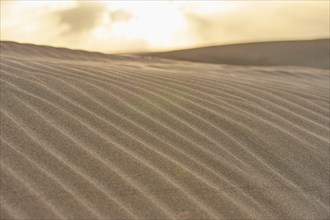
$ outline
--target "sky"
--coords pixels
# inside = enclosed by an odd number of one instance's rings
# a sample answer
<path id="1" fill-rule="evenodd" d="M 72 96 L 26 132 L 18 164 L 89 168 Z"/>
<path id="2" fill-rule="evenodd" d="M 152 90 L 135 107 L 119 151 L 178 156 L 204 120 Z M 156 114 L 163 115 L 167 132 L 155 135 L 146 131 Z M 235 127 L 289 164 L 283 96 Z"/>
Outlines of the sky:
<path id="1" fill-rule="evenodd" d="M 330 0 L 301 0 L 291 1 L 287 0 L 243 1 L 158 1 L 116 1 L 96 0 L 92 1 L 84 0 L 36 0 L 32 1 L 24 0 L 1 0 L 1 26 L 0 39 L 4 40 L 45 45 L 111 53 L 118 53 L 156 51 L 163 51 L 204 46 L 263 41 L 294 40 L 329 38 L 329 16 Z"/>

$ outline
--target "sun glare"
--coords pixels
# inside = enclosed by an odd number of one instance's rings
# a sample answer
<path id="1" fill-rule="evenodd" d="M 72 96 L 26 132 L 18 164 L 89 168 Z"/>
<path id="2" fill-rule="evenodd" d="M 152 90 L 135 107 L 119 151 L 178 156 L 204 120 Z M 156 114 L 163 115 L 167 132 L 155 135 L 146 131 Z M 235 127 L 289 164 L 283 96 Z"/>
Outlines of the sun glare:
<path id="1" fill-rule="evenodd" d="M 148 43 L 150 47 L 154 47 L 165 48 L 170 46 L 173 42 L 174 35 L 175 35 L 185 28 L 185 21 L 179 9 L 181 4 L 172 4 L 172 2 L 163 2 L 159 1 L 155 2 L 145 1 L 140 2 L 132 1 L 119 1 L 115 2 L 109 1 L 105 1 L 109 11 L 122 10 L 132 14 L 132 18 L 128 21 L 123 23 L 117 23 L 112 26 L 112 31 L 118 35 L 128 35 L 132 37 L 145 39 Z"/>
<path id="2" fill-rule="evenodd" d="M 151 51 L 171 50 L 192 47 L 240 42 L 289 39 L 322 38 L 329 36 L 329 3 L 325 1 L 231 1 L 227 0 L 209 1 L 188 1 L 160 0 L 155 1 L 85 0 L 0 0 L 1 6 L 1 40 L 19 41 L 23 43 L 48 44 L 67 47 L 108 52 Z"/>
<path id="3" fill-rule="evenodd" d="M 212 2 L 206 1 L 201 2 L 175 1 L 157 1 L 153 2 L 149 1 L 104 1 L 109 11 L 123 10 L 132 14 L 132 19 L 124 23 L 116 23 L 111 28 L 114 35 L 121 36 L 129 36 L 135 38 L 142 38 L 146 40 L 150 48 L 167 49 L 179 46 L 189 45 L 189 40 L 180 40 L 180 35 L 186 31 L 188 27 L 182 11 L 189 10 L 199 14 L 211 13 L 219 11 L 229 11 L 239 6 L 239 2 L 219 1 Z M 105 28 L 98 28 L 96 34 L 102 35 L 106 32 Z"/>

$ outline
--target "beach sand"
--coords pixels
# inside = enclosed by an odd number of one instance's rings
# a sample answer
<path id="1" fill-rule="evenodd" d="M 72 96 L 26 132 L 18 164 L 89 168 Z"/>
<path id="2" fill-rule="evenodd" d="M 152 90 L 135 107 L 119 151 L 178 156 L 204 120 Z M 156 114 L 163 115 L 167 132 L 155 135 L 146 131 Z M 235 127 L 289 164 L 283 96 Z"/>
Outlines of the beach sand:
<path id="1" fill-rule="evenodd" d="M 329 92 L 329 71 L 325 69 L 296 66 L 238 66 L 174 60 L 135 55 L 114 55 L 8 42 L 1 43 L 1 219 L 266 219 L 326 219 L 330 217 Z"/>

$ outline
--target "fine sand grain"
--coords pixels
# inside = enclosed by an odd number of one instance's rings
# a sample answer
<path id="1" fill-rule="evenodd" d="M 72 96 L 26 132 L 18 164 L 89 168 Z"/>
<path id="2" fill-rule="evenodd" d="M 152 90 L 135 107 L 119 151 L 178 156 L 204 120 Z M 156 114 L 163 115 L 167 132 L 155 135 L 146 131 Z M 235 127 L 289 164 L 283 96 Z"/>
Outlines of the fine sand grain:
<path id="1" fill-rule="evenodd" d="M 329 70 L 304 67 L 246 67 L 178 61 L 132 55 L 113 55 L 7 42 L 1 43 L 1 219 L 194 219 L 326 219 L 330 217 L 330 203 L 329 106 Z"/>

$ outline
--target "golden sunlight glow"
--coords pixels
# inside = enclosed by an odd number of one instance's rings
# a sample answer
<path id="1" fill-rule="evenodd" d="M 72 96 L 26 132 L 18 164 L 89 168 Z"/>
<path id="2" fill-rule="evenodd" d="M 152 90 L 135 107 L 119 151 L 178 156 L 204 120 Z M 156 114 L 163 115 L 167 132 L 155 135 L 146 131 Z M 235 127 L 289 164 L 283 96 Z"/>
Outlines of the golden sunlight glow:
<path id="1" fill-rule="evenodd" d="M 275 40 L 290 40 L 316 38 L 329 38 L 329 1 L 229 1 L 115 1 L 61 0 L 53 1 L 17 0 L 15 1 L 1 1 L 1 40 L 7 40 L 30 43 L 41 44 L 107 52 L 124 52 L 170 50 L 180 48 L 219 44 L 254 41 Z"/>
<path id="2" fill-rule="evenodd" d="M 181 30 L 185 28 L 185 22 L 184 18 L 180 12 L 178 5 L 172 4 L 169 2 L 152 2 L 148 1 L 142 2 L 131 2 L 127 1 L 115 2 L 106 2 L 110 11 L 113 10 L 113 11 L 121 9 L 130 12 L 132 15 L 132 19 L 124 23 L 118 23 L 113 25 L 113 34 L 121 36 L 129 36 L 137 38 L 143 38 L 149 43 L 150 47 L 166 48 L 166 46 L 170 45 L 174 42 L 174 35 Z"/>

